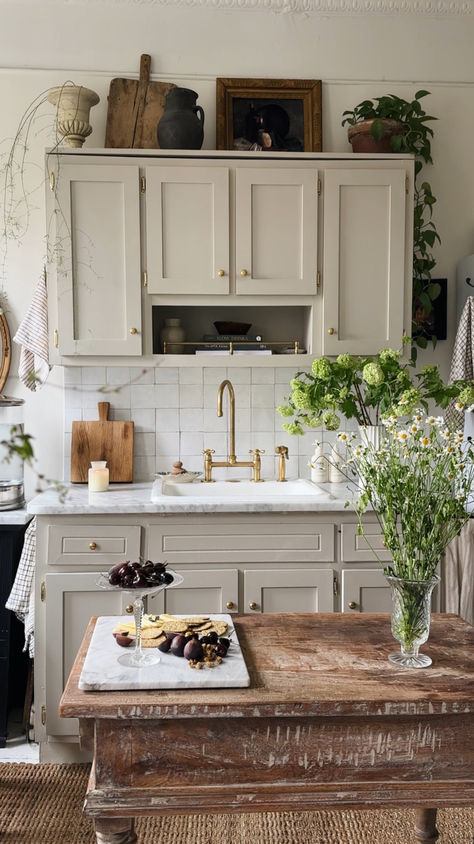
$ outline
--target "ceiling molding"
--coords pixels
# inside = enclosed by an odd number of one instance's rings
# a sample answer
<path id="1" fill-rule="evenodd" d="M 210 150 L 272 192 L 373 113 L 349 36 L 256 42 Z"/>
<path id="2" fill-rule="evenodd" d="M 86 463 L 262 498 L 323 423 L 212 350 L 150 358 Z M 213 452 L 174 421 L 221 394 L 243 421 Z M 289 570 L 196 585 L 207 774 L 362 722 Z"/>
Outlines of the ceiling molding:
<path id="1" fill-rule="evenodd" d="M 156 7 L 160 6 L 197 7 L 230 10 L 264 10 L 285 13 L 316 13 L 326 15 L 428 15 L 434 17 L 474 16 L 474 5 L 472 0 L 44 0 L 43 6 L 61 6 L 63 9 L 68 6 L 103 6 Z M 37 6 L 37 0 L 16 0 L 17 5 L 30 6 Z M 11 0 L 0 0 L 0 7 L 5 4 L 11 4 Z"/>

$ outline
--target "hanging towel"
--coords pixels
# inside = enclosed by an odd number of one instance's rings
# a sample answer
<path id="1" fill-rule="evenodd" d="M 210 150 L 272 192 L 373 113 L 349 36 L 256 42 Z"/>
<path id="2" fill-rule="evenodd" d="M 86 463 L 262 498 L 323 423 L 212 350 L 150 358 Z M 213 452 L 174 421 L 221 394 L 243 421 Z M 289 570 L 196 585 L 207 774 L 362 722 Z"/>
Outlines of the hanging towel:
<path id="1" fill-rule="evenodd" d="M 11 592 L 5 605 L 6 608 L 14 612 L 19 620 L 25 624 L 25 642 L 23 650 L 28 652 L 30 657 L 34 659 L 34 594 L 35 590 L 34 579 L 36 559 L 36 518 L 33 518 L 26 530 L 23 547 L 16 575 Z"/>
<path id="2" fill-rule="evenodd" d="M 443 570 L 443 575 L 445 598 L 445 611 L 458 614 L 472 625 L 474 621 L 474 520 L 470 519 L 462 529 L 459 535 L 450 542 L 446 549 Z"/>
<path id="3" fill-rule="evenodd" d="M 474 297 L 470 296 L 466 300 L 459 322 L 453 352 L 449 379 L 450 383 L 459 379 L 473 380 L 474 376 Z M 456 427 L 462 430 L 464 426 L 464 411 L 458 411 L 452 404 L 445 413 L 445 418 L 451 427 Z"/>
<path id="4" fill-rule="evenodd" d="M 44 272 L 35 289 L 32 302 L 13 339 L 17 343 L 21 345 L 21 350 L 18 374 L 21 381 L 29 390 L 36 391 L 44 383 L 50 371 L 48 345 L 48 327 L 47 304 L 46 273 Z"/>

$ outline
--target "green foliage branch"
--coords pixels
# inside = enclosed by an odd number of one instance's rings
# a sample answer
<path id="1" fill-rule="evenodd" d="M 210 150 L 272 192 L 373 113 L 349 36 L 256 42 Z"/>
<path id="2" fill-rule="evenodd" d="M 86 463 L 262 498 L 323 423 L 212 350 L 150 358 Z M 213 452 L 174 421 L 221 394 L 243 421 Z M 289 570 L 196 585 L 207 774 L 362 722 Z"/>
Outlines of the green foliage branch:
<path id="1" fill-rule="evenodd" d="M 437 201 L 428 182 L 420 177 L 424 164 L 432 164 L 431 147 L 432 129 L 429 123 L 437 118 L 426 113 L 419 101 L 429 95 L 430 91 L 419 90 L 410 102 L 393 94 L 363 101 L 352 109 L 343 112 L 342 125 L 354 125 L 364 120 L 373 119 L 371 133 L 378 142 L 383 138 L 385 130 L 383 119 L 393 119 L 403 124 L 403 134 L 390 136 L 390 148 L 395 153 L 411 153 L 415 158 L 414 212 L 413 275 L 412 318 L 412 338 L 419 347 L 426 348 L 429 329 L 429 318 L 432 312 L 434 300 L 440 295 L 440 284 L 431 281 L 432 272 L 436 264 L 432 251 L 436 243 L 441 242 L 432 218 L 433 206 Z M 437 338 L 432 337 L 434 344 Z"/>

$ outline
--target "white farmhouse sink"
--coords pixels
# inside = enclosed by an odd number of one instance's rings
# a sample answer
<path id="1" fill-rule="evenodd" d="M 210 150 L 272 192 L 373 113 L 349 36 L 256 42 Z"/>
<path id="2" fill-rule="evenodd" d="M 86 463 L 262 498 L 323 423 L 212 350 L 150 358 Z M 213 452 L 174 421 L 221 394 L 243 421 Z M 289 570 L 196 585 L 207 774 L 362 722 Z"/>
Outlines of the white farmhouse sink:
<path id="1" fill-rule="evenodd" d="M 304 479 L 296 479 L 284 482 L 272 481 L 253 482 L 249 480 L 239 480 L 219 481 L 208 483 L 199 482 L 187 483 L 174 483 L 167 481 L 162 485 L 162 495 L 185 497 L 240 498 L 244 498 L 249 500 L 262 498 L 315 497 L 323 495 L 327 497 L 328 493 L 317 485 Z"/>

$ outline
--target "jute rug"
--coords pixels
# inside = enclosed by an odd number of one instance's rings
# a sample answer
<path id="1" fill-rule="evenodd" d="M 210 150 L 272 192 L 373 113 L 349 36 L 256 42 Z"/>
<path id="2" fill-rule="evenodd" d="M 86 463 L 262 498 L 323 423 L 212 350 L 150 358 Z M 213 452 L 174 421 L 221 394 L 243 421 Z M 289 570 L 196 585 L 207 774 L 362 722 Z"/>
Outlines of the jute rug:
<path id="1" fill-rule="evenodd" d="M 364 811 L 247 814 L 241 815 L 197 815 L 139 819 L 136 826 L 139 844 L 413 844 L 413 812 L 408 810 Z M 0 841 L 4 844 L 95 844 L 92 823 L 82 817 L 82 805 L 89 773 L 89 765 L 43 765 L 2 763 L 0 767 Z M 474 844 L 474 809 L 446 809 L 438 813 L 439 844 Z"/>

